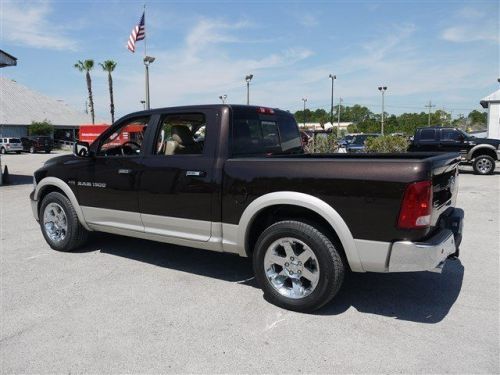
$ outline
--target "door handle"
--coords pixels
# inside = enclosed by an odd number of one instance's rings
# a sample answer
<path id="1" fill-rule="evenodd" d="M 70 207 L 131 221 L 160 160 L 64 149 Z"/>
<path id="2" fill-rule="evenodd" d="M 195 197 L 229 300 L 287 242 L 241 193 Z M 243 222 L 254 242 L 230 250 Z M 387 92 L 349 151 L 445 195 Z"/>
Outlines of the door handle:
<path id="1" fill-rule="evenodd" d="M 204 177 L 206 176 L 206 172 L 202 171 L 186 171 L 186 176 L 197 177 Z"/>
<path id="2" fill-rule="evenodd" d="M 131 169 L 118 169 L 118 174 L 132 174 L 133 172 L 133 170 Z"/>

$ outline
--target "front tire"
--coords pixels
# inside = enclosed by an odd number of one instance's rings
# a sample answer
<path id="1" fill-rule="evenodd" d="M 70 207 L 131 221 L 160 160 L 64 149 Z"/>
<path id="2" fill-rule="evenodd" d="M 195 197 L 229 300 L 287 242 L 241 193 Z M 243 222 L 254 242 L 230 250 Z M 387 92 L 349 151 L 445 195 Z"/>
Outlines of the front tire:
<path id="1" fill-rule="evenodd" d="M 328 237 L 315 227 L 299 221 L 281 221 L 270 226 L 259 236 L 253 255 L 253 266 L 257 282 L 262 289 L 267 300 L 276 305 L 293 311 L 308 312 L 318 309 L 330 301 L 338 292 L 343 282 L 345 270 L 345 266 L 337 248 Z"/>
<path id="2" fill-rule="evenodd" d="M 75 210 L 69 199 L 59 192 L 52 192 L 46 195 L 42 202 L 39 213 L 40 223 L 42 232 L 45 239 L 52 249 L 56 250 L 69 252 L 77 249 L 85 243 L 88 237 L 88 232 L 80 223 Z"/>
<path id="3" fill-rule="evenodd" d="M 35 153 L 35 149 L 32 145 L 29 149 L 29 151 L 32 155 L 33 154 Z"/>
<path id="4" fill-rule="evenodd" d="M 474 159 L 473 166 L 474 171 L 476 174 L 483 175 L 488 175 L 493 174 L 493 173 L 495 169 L 495 161 L 491 156 L 485 155 L 480 155 Z"/>
<path id="5" fill-rule="evenodd" d="M 7 153 L 5 148 L 2 147 L 0 150 L 1 155 L 2 154 L 6 154 Z"/>

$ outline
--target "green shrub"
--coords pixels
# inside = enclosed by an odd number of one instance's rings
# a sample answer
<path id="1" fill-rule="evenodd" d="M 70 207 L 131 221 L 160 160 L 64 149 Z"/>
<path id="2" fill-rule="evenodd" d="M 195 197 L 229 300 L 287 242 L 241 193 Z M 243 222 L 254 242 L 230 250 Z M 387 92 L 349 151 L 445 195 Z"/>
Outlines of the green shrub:
<path id="1" fill-rule="evenodd" d="M 54 130 L 54 126 L 50 123 L 51 122 L 46 120 L 41 122 L 37 122 L 33 121 L 29 127 L 29 135 L 41 135 L 45 136 L 52 135 Z"/>
<path id="2" fill-rule="evenodd" d="M 400 136 L 381 136 L 377 137 L 369 137 L 366 141 L 366 148 L 367 152 L 390 153 L 406 152 L 408 148 L 409 144 L 408 140 L 404 137 Z"/>

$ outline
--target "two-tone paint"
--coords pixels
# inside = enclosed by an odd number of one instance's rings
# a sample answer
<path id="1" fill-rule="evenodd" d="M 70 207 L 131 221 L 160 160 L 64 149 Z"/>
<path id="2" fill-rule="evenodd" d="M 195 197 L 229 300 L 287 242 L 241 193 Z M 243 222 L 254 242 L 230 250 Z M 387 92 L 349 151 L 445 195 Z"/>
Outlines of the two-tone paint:
<path id="1" fill-rule="evenodd" d="M 90 147 L 94 152 L 100 147 L 100 142 L 126 121 L 147 117 L 148 124 L 141 153 L 133 156 L 103 156 L 81 157 L 70 155 L 53 158 L 34 174 L 36 186 L 31 196 L 34 214 L 37 219 L 41 200 L 49 191 L 58 190 L 68 197 L 76 210 L 80 221 L 86 229 L 113 233 L 246 256 L 252 251 L 249 235 L 259 216 L 264 210 L 275 207 L 297 207 L 320 216 L 336 234 L 342 246 L 351 270 L 359 272 L 369 271 L 384 272 L 389 271 L 389 259 L 393 244 L 425 240 L 432 237 L 439 226 L 443 216 L 455 204 L 458 155 L 415 154 L 399 155 L 297 155 L 246 157 L 233 157 L 231 150 L 231 120 L 235 111 L 248 110 L 247 106 L 212 105 L 168 108 L 139 112 L 126 116 L 105 132 Z M 155 155 L 153 151 L 163 117 L 168 114 L 201 113 L 207 118 L 204 153 L 193 155 Z M 405 188 L 410 182 L 432 180 L 434 193 L 432 225 L 428 228 L 413 230 L 400 230 L 396 225 Z M 293 117 L 287 112 L 275 110 L 275 115 Z"/>

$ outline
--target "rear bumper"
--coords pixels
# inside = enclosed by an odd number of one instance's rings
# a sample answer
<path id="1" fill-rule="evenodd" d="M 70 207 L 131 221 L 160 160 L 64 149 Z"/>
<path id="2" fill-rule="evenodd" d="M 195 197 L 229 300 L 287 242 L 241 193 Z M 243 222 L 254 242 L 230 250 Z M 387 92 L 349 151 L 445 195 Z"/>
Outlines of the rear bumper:
<path id="1" fill-rule="evenodd" d="M 452 213 L 440 221 L 440 230 L 433 236 L 424 242 L 397 241 L 393 243 L 390 254 L 388 268 L 388 272 L 400 272 L 431 271 L 440 272 L 447 258 L 451 255 L 458 256 L 459 248 L 462 238 L 462 233 L 464 213 L 462 209 L 454 209 Z"/>

